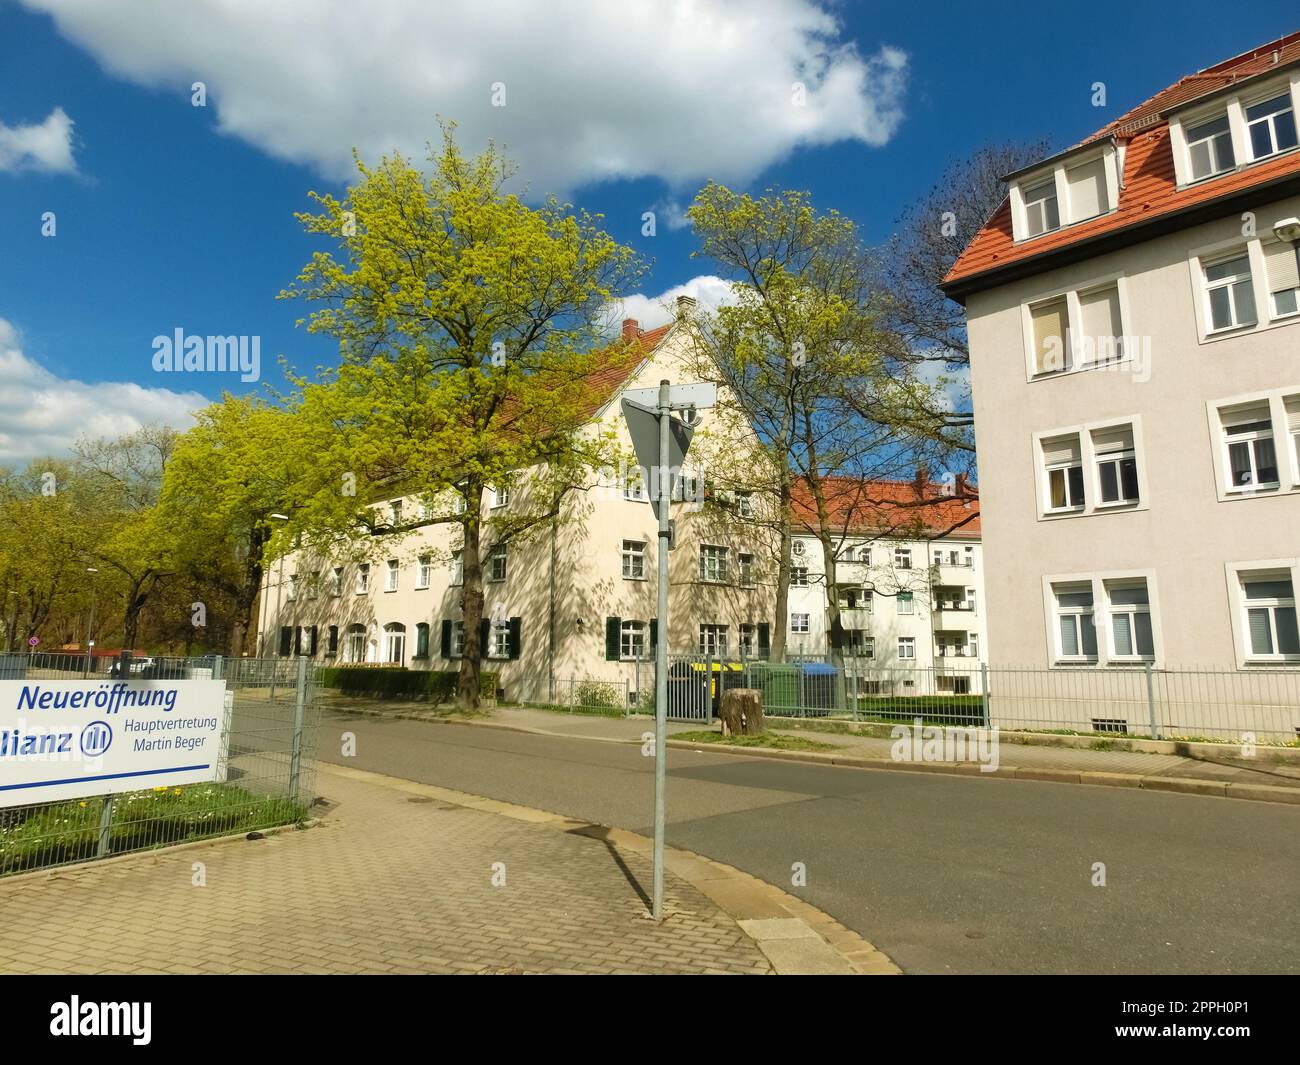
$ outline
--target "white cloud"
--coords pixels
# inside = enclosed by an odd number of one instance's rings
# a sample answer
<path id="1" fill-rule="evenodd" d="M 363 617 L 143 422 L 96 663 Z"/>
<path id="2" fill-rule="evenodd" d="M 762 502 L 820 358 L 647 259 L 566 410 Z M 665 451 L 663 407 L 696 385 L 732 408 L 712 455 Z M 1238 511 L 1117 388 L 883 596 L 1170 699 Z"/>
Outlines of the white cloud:
<path id="1" fill-rule="evenodd" d="M 136 431 L 146 424 L 162 424 L 185 430 L 193 423 L 191 412 L 210 402 L 197 392 L 178 393 L 165 388 L 147 388 L 131 383 L 92 383 L 59 378 L 24 355 L 18 334 L 11 323 L 0 317 L 0 380 L 5 384 L 0 393 L 0 464 L 19 467 L 32 458 L 65 455 L 81 437 L 117 437 Z"/>
<path id="2" fill-rule="evenodd" d="M 899 49 L 883 45 L 864 55 L 821 0 L 697 0 L 667 4 L 660 0 L 513 2 L 506 0 L 277 0 L 218 0 L 111 2 L 104 0 L 23 0 L 29 7 L 50 13 L 61 31 L 119 77 L 188 97 L 193 81 L 204 81 L 220 128 L 280 158 L 307 163 L 333 178 L 352 178 L 351 147 L 371 162 L 395 147 L 418 159 L 437 134 L 435 115 L 457 120 L 465 148 L 476 151 L 491 137 L 521 164 L 521 176 L 534 194 L 563 193 L 598 179 L 660 176 L 676 189 L 701 180 L 744 181 L 799 147 L 850 140 L 878 146 L 889 140 L 900 121 L 908 57 Z M 506 107 L 491 106 L 492 85 L 505 84 Z M 807 87 L 804 106 L 793 104 L 795 82 Z"/>
<path id="3" fill-rule="evenodd" d="M 0 122 L 0 171 L 33 170 L 54 173 L 76 173 L 76 165 L 73 155 L 72 134 L 73 122 L 61 107 L 56 107 L 44 121 L 38 124 L 10 126 Z"/>
<path id="4" fill-rule="evenodd" d="M 674 286 L 656 296 L 633 294 L 625 297 L 612 306 L 610 313 L 610 334 L 617 334 L 623 318 L 635 318 L 643 329 L 653 329 L 672 320 L 677 297 L 682 294 L 695 298 L 701 307 L 711 309 L 734 301 L 731 282 L 713 275 L 700 275 L 680 285 Z"/>

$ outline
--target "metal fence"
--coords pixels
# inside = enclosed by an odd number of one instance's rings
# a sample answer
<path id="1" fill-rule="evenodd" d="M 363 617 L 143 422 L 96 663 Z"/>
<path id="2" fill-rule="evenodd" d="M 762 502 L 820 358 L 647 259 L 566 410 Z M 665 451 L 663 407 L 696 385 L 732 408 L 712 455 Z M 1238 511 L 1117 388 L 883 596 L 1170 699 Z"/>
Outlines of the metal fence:
<path id="1" fill-rule="evenodd" d="M 759 689 L 769 717 L 819 717 L 871 722 L 910 722 L 919 717 L 928 724 L 973 725 L 1015 730 L 1054 731 L 1164 739 L 1202 739 L 1232 742 L 1297 743 L 1300 739 L 1300 670 L 1158 669 L 1140 664 L 1125 668 L 1027 668 L 985 665 L 971 658 L 954 657 L 929 667 L 875 666 L 870 659 L 849 657 L 839 669 L 824 655 L 791 655 L 781 662 L 719 658 L 697 654 L 670 654 L 667 716 L 673 720 L 707 721 L 716 715 L 721 695 L 732 686 Z M 598 678 L 563 682 L 562 691 L 622 690 L 631 711 L 654 712 L 654 662 L 610 663 L 610 672 Z"/>
<path id="2" fill-rule="evenodd" d="M 217 656 L 132 658 L 124 675 L 132 681 L 222 679 L 233 702 L 228 720 L 228 754 L 224 780 L 0 809 L 0 876 L 24 871 L 303 821 L 316 797 L 313 762 L 318 724 L 315 669 L 307 659 L 225 660 Z M 120 662 L 106 658 L 87 664 L 85 655 L 0 655 L 0 679 L 42 679 L 123 678 Z"/>

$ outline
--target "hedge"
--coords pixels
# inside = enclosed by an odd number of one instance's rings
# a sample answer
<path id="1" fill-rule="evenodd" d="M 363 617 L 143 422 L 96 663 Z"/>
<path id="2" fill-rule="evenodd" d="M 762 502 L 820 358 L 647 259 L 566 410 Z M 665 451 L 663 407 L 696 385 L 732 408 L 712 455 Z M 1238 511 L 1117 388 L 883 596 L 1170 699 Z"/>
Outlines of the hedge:
<path id="1" fill-rule="evenodd" d="M 328 667 L 321 670 L 319 682 L 322 687 L 335 688 L 347 695 L 426 700 L 436 704 L 452 700 L 457 692 L 458 673 L 454 671 L 411 670 L 400 667 L 381 668 L 367 667 Z M 480 696 L 494 697 L 497 689 L 497 676 L 496 672 L 482 671 L 480 675 Z"/>

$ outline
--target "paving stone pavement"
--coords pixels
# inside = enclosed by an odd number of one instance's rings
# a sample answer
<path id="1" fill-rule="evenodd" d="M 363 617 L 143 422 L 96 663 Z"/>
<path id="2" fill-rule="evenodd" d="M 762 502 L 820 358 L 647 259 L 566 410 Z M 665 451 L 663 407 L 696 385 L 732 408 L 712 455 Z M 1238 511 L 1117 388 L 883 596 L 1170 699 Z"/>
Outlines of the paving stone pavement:
<path id="1" fill-rule="evenodd" d="M 256 841 L 221 841 L 0 881 L 5 930 L 0 942 L 0 973 L 664 973 L 767 974 L 773 967 L 754 940 L 708 897 L 670 872 L 665 875 L 665 922 L 659 926 L 645 918 L 646 904 L 633 881 L 649 890 L 648 858 L 554 826 L 458 805 L 322 768 L 319 791 L 338 804 L 313 828 L 280 832 Z M 206 885 L 194 886 L 194 863 L 202 863 Z M 495 863 L 506 882 L 492 885 Z"/>

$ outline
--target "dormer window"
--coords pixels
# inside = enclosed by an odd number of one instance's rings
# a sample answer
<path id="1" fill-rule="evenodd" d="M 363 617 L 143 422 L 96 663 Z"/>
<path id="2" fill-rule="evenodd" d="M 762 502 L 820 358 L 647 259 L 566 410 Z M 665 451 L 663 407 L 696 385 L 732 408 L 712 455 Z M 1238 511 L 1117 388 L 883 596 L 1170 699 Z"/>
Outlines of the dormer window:
<path id="1" fill-rule="evenodd" d="M 1054 176 L 1024 191 L 1026 227 L 1026 236 L 1031 237 L 1059 228 L 1060 217 Z"/>
<path id="2" fill-rule="evenodd" d="M 1245 116 L 1253 158 L 1257 160 L 1297 146 L 1297 127 L 1290 93 L 1283 93 L 1275 97 L 1245 108 Z"/>
<path id="3" fill-rule="evenodd" d="M 1233 169 L 1236 165 L 1228 116 L 1224 115 L 1187 130 L 1188 149 L 1191 163 L 1192 180 L 1200 180 Z"/>
<path id="4" fill-rule="evenodd" d="M 1105 213 L 1110 209 L 1105 161 L 1104 157 L 1099 157 L 1066 169 L 1066 177 L 1068 192 L 1070 221 L 1080 222 Z"/>

